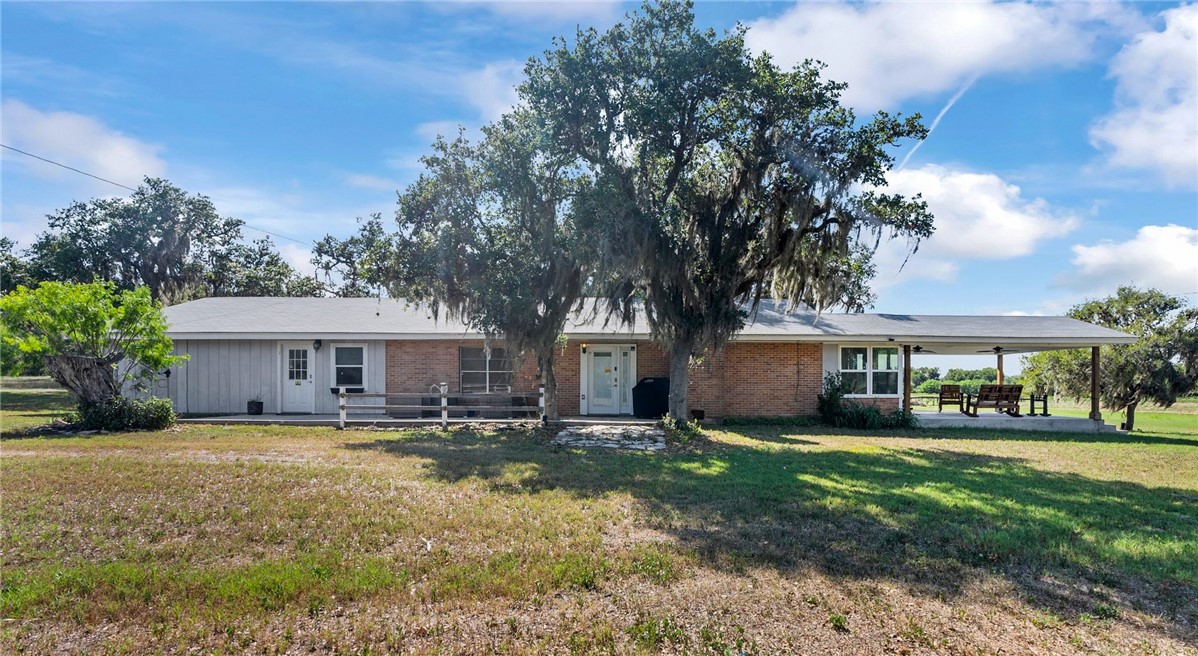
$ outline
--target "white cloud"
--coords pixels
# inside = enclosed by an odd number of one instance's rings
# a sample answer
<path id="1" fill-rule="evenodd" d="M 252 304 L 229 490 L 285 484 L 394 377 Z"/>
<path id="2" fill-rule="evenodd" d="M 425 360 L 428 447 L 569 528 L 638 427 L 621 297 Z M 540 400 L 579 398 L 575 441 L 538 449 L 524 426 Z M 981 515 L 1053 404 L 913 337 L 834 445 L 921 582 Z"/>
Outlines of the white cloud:
<path id="1" fill-rule="evenodd" d="M 936 232 L 920 249 L 943 256 L 976 259 L 1007 259 L 1025 256 L 1033 252 L 1040 241 L 1065 235 L 1076 228 L 1082 220 L 1076 213 L 1054 208 L 1041 198 L 1025 199 L 1020 188 L 991 173 L 978 173 L 951 169 L 937 165 L 929 164 L 919 168 L 893 172 L 888 177 L 891 191 L 908 195 L 922 194 L 935 218 Z"/>
<path id="2" fill-rule="evenodd" d="M 1111 62 L 1110 72 L 1117 82 L 1114 112 L 1098 121 L 1089 134 L 1094 145 L 1107 151 L 1110 164 L 1117 167 L 1145 169 L 1157 172 L 1169 186 L 1198 187 L 1198 3 L 1163 11 L 1164 29 L 1138 33 Z"/>
<path id="3" fill-rule="evenodd" d="M 1150 225 L 1140 228 L 1134 237 L 1124 242 L 1105 240 L 1093 245 L 1073 245 L 1073 259 L 1074 271 L 1061 277 L 1059 282 L 1068 287 L 1088 293 L 1099 294 L 1112 293 L 1119 285 L 1130 284 L 1157 288 L 1168 293 L 1183 294 L 1198 291 L 1198 228 L 1170 224 L 1162 226 Z"/>
<path id="4" fill-rule="evenodd" d="M 524 63 L 513 60 L 503 60 L 489 63 L 479 70 L 464 74 L 461 79 L 461 88 L 466 100 L 478 111 L 484 121 L 493 121 L 516 105 L 518 99 L 515 86 L 522 80 Z"/>
<path id="5" fill-rule="evenodd" d="M 394 180 L 366 174 L 348 174 L 345 180 L 346 184 L 353 187 L 384 191 L 396 191 L 401 187 L 400 183 Z"/>
<path id="6" fill-rule="evenodd" d="M 312 253 L 311 249 L 291 242 L 284 242 L 276 245 L 280 254 L 296 271 L 302 275 L 313 275 L 315 271 L 315 266 L 311 263 Z"/>
<path id="7" fill-rule="evenodd" d="M 872 284 L 878 290 L 918 279 L 946 282 L 955 282 L 963 260 L 997 260 L 1019 258 L 1033 253 L 1042 241 L 1066 235 L 1080 225 L 1082 219 L 1076 213 L 1053 207 L 1041 198 L 1026 198 L 1020 188 L 991 173 L 970 172 L 931 164 L 918 168 L 891 172 L 888 177 L 891 185 L 884 191 L 913 196 L 921 193 L 935 219 L 935 231 L 932 237 L 920 244 L 917 252 L 912 255 L 904 241 L 883 242 L 875 256 L 876 276 Z"/>
<path id="8" fill-rule="evenodd" d="M 327 234 L 344 237 L 356 231 L 355 216 L 365 216 L 370 210 L 363 208 L 314 209 L 317 205 L 315 200 L 302 194 L 282 194 L 272 190 L 247 187 L 220 187 L 204 191 L 222 215 L 239 219 L 246 223 L 245 236 L 251 240 L 268 235 L 286 257 L 285 247 L 296 253 L 295 247 L 310 248 L 313 242 Z"/>
<path id="9" fill-rule="evenodd" d="M 1124 30 L 1136 21 L 1134 13 L 1114 3 L 931 2 L 921 3 L 894 2 L 873 4 L 799 3 L 781 15 L 750 22 L 747 43 L 755 51 L 769 51 L 781 65 L 790 66 L 810 57 L 828 63 L 827 77 L 850 84 L 843 98 L 849 105 L 865 110 L 888 108 L 904 100 L 959 88 L 972 78 L 983 75 L 1026 72 L 1044 67 L 1073 66 L 1091 57 L 1094 43 L 1109 29 Z"/>
<path id="10" fill-rule="evenodd" d="M 145 176 L 156 177 L 164 175 L 167 164 L 158 156 L 162 146 L 146 143 L 112 129 L 93 117 L 65 111 L 44 112 L 16 100 L 5 100 L 2 106 L 2 120 L 0 124 L 0 138 L 5 144 L 131 187 L 136 186 Z M 6 152 L 4 157 L 7 163 L 18 163 L 38 177 L 57 181 L 67 179 L 79 183 L 82 188 L 112 191 L 113 187 L 55 166 L 22 155 Z"/>

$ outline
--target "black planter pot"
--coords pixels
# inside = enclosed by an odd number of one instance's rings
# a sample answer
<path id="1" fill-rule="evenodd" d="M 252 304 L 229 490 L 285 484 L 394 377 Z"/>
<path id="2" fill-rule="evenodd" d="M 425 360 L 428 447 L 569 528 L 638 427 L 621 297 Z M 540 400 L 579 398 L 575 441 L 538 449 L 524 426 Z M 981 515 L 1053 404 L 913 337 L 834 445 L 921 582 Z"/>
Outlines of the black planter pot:
<path id="1" fill-rule="evenodd" d="M 255 400 L 247 401 L 247 413 L 250 415 L 261 415 L 263 412 L 264 405 L 262 401 Z"/>

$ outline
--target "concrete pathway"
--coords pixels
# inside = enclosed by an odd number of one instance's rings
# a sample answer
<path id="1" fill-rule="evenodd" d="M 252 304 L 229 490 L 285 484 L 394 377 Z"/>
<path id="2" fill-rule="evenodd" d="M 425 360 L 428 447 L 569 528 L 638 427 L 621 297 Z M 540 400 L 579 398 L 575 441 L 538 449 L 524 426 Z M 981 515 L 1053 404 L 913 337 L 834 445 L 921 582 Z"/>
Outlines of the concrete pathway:
<path id="1" fill-rule="evenodd" d="M 663 451 L 666 447 L 664 430 L 653 426 L 623 425 L 601 425 L 570 426 L 559 432 L 552 440 L 553 444 L 575 448 L 604 448 L 649 451 Z"/>

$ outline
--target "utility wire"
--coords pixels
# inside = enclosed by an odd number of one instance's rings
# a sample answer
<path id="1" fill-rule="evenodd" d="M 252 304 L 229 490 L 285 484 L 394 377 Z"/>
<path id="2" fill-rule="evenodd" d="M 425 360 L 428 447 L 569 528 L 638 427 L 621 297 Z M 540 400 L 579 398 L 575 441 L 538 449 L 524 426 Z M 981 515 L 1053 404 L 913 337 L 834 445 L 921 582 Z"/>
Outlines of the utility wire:
<path id="1" fill-rule="evenodd" d="M 21 154 L 83 175 L 136 193 L 137 189 L 128 186 L 87 172 L 13 147 L 6 144 L 0 143 L 0 147 L 16 152 Z M 308 240 L 302 240 L 268 230 L 242 222 L 245 227 L 270 235 L 298 243 L 308 245 L 314 245 L 315 242 Z"/>
<path id="2" fill-rule="evenodd" d="M 33 158 L 92 178 L 98 180 L 132 191 L 136 191 L 136 189 L 81 170 L 76 168 L 65 165 L 25 151 L 0 143 L 0 147 L 28 156 Z"/>

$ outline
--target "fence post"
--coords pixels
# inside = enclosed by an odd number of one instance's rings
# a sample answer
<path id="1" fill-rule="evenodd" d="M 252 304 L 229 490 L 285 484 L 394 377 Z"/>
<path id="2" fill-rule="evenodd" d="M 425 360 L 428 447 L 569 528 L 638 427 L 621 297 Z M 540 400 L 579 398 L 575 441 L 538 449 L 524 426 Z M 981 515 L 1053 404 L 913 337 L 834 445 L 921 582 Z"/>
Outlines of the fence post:
<path id="1" fill-rule="evenodd" d="M 444 431 L 448 426 L 448 383 L 442 382 L 440 386 L 441 402 L 441 426 Z"/>
<path id="2" fill-rule="evenodd" d="M 346 404 L 347 402 L 346 387 L 339 387 L 339 429 L 344 430 L 346 426 L 347 418 L 347 409 Z"/>
<path id="3" fill-rule="evenodd" d="M 547 421 L 545 410 L 546 409 L 545 400 L 545 387 L 540 385 L 539 390 L 538 406 L 539 408 L 540 421 L 543 423 Z"/>

